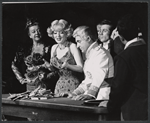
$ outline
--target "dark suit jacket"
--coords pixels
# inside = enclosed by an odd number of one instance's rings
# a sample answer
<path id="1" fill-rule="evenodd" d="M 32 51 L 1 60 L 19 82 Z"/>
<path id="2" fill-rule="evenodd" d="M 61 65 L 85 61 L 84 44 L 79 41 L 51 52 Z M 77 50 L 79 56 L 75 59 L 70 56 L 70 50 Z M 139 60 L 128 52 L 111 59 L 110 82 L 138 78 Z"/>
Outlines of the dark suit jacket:
<path id="1" fill-rule="evenodd" d="M 117 54 L 121 53 L 124 49 L 124 45 L 121 41 L 119 37 L 119 36 L 115 38 L 114 41 L 114 49 L 113 49 L 115 54 Z"/>
<path id="2" fill-rule="evenodd" d="M 142 43 L 142 41 L 138 42 L 136 42 L 129 45 L 129 47 L 122 52 L 117 56 L 116 56 L 114 61 L 115 65 L 115 73 L 114 78 L 112 81 L 110 97 L 110 99 L 107 105 L 108 111 L 111 113 L 119 111 L 121 108 L 121 111 L 123 115 L 124 120 L 147 120 L 148 116 L 148 54 L 147 45 Z"/>

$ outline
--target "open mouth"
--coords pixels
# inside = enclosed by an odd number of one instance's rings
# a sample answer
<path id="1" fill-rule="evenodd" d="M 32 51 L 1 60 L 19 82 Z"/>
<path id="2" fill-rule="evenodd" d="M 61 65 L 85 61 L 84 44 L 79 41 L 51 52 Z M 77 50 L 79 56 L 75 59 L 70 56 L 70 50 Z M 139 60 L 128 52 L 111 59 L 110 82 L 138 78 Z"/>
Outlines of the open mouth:
<path id="1" fill-rule="evenodd" d="M 35 38 L 40 38 L 40 36 L 38 35 L 36 35 Z"/>
<path id="2" fill-rule="evenodd" d="M 60 41 L 61 41 L 61 38 L 58 38 L 55 40 Z"/>

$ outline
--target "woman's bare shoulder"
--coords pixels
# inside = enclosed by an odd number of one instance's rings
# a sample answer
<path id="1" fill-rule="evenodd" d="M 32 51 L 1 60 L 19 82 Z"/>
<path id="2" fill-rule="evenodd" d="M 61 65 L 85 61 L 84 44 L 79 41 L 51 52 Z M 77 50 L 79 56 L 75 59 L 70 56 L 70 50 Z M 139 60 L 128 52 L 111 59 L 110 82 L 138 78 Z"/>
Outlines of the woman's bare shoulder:
<path id="1" fill-rule="evenodd" d="M 77 48 L 77 45 L 76 44 L 71 42 L 70 47 L 72 49 Z"/>

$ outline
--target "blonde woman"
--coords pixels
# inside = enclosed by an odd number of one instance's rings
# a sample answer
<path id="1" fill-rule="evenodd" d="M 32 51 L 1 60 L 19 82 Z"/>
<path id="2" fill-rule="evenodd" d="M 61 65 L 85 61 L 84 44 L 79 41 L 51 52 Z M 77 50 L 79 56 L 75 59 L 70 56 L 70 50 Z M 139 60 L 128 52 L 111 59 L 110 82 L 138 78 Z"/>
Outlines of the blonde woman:
<path id="1" fill-rule="evenodd" d="M 59 79 L 56 84 L 54 94 L 55 92 L 55 96 L 59 97 L 60 96 L 65 96 L 64 94 L 70 93 L 76 89 L 80 83 L 79 78 L 77 75 L 77 73 L 82 73 L 83 71 L 83 63 L 80 52 L 79 51 L 77 48 L 76 44 L 69 41 L 69 39 L 72 35 L 73 31 L 72 27 L 68 23 L 66 20 L 61 19 L 59 20 L 55 20 L 52 22 L 50 27 L 48 27 L 47 32 L 48 32 L 48 36 L 52 38 L 56 41 L 57 44 L 53 45 L 51 51 L 51 58 L 50 62 L 51 66 L 53 66 L 58 73 L 59 75 Z"/>

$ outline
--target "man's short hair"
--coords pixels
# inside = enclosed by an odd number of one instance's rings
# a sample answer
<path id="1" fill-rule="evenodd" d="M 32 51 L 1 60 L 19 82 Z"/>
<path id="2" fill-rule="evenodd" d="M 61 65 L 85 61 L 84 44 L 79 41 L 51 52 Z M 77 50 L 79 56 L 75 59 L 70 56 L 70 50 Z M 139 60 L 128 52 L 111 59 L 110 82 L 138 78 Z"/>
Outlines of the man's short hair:
<path id="1" fill-rule="evenodd" d="M 130 14 L 128 14 L 124 16 L 118 21 L 117 28 L 119 35 L 120 35 L 125 39 L 128 41 L 133 39 L 134 38 L 138 36 L 138 34 L 140 26 L 140 18 L 136 15 Z"/>
<path id="2" fill-rule="evenodd" d="M 99 23 L 96 25 L 105 25 L 105 24 L 110 26 L 110 34 L 111 34 L 114 28 L 112 21 L 104 19 L 105 20 L 103 20 Z"/>
<path id="3" fill-rule="evenodd" d="M 93 29 L 88 26 L 80 26 L 76 28 L 73 33 L 73 37 L 76 38 L 74 37 L 79 36 L 83 39 L 86 39 L 87 36 L 91 36 L 89 37 L 93 40 L 91 41 L 96 41 L 97 39 L 97 35 L 96 31 L 93 30 L 95 29 Z"/>

